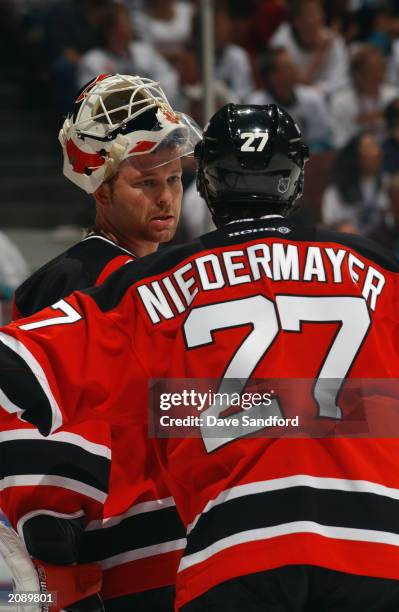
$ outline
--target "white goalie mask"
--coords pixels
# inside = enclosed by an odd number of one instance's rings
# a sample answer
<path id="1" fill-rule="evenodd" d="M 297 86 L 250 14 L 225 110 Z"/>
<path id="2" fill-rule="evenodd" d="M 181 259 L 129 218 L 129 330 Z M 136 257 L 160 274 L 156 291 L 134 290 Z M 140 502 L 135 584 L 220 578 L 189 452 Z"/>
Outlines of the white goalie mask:
<path id="1" fill-rule="evenodd" d="M 149 170 L 193 153 L 195 145 L 201 138 L 201 129 L 190 116 L 173 111 L 158 82 L 136 76 L 114 74 L 116 75 L 100 75 L 86 86 L 77 97 L 73 114 L 66 119 L 60 132 L 59 139 L 63 149 L 64 159 L 63 174 L 74 183 L 88 193 L 92 193 L 105 181 L 115 175 L 121 162 L 127 159 L 140 171 Z"/>

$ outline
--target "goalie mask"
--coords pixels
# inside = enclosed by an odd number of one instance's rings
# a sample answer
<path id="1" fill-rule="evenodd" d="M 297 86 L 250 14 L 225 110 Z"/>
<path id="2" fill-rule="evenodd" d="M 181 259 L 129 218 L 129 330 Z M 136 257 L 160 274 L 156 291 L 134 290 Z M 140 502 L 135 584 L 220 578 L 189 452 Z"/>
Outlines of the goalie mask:
<path id="1" fill-rule="evenodd" d="M 176 113 L 171 107 L 158 82 L 136 76 L 114 74 L 116 75 L 100 75 L 81 90 L 76 100 L 73 114 L 67 117 L 59 134 L 64 156 L 64 175 L 88 193 L 92 193 L 105 181 L 115 175 L 121 163 L 127 159 L 140 171 L 147 171 L 193 153 L 195 145 L 201 138 L 201 131 L 195 121 L 185 114 Z"/>

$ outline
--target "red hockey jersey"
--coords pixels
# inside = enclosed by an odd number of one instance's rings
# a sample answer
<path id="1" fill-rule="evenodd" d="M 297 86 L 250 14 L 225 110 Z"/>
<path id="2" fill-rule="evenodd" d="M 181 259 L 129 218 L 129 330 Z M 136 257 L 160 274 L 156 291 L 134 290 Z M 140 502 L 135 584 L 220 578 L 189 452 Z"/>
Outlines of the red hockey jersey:
<path id="1" fill-rule="evenodd" d="M 3 507 L 22 537 L 25 521 L 40 513 L 49 512 L 61 517 L 81 519 L 87 527 L 81 553 L 81 562 L 101 561 L 103 566 L 103 598 L 109 599 L 163 586 L 174 584 L 178 564 L 185 542 L 183 529 L 176 512 L 173 500 L 156 473 L 151 477 L 149 468 L 144 480 L 142 474 L 147 463 L 144 445 L 139 441 L 145 438 L 145 432 L 139 429 L 134 437 L 138 451 L 134 457 L 127 450 L 131 432 L 117 423 L 100 425 L 93 421 L 83 422 L 43 439 L 31 425 L 24 424 L 14 416 L 8 418 L 8 431 L 3 431 L 1 440 L 8 442 L 6 454 L 11 471 L 3 481 Z M 136 258 L 104 236 L 92 234 L 43 266 L 21 285 L 16 292 L 14 303 L 14 319 L 30 315 L 70 294 L 74 290 L 100 285 L 112 272 Z"/>
<path id="2" fill-rule="evenodd" d="M 281 397 L 281 409 L 292 416 L 300 402 L 315 419 L 345 422 L 352 403 L 345 400 L 345 385 L 351 381 L 374 379 L 378 393 L 385 394 L 384 380 L 396 381 L 399 371 L 398 265 L 391 256 L 369 241 L 353 236 L 300 227 L 280 218 L 230 224 L 186 246 L 170 248 L 123 267 L 100 288 L 78 293 L 27 320 L 1 330 L 0 381 L 2 406 L 37 425 L 45 435 L 82 418 L 98 419 L 99 425 L 114 417 L 110 406 L 120 406 L 118 418 L 133 429 L 147 424 L 147 379 L 220 379 L 223 386 L 229 378 L 241 379 L 241 392 L 249 379 L 314 379 L 314 386 L 297 398 L 292 393 Z M 220 582 L 240 575 L 289 564 L 314 564 L 349 573 L 399 579 L 399 460 L 397 440 L 371 437 L 336 438 L 254 437 L 260 433 L 250 429 L 246 435 L 154 439 L 153 445 L 187 530 L 187 546 L 178 571 L 178 607 Z M 325 394 L 324 380 L 338 380 L 334 393 Z M 226 415 L 209 406 L 205 408 L 221 419 Z M 133 434 L 129 452 L 136 453 Z M 388 386 L 385 401 L 393 401 Z M 244 410 L 234 414 L 243 422 Z"/>

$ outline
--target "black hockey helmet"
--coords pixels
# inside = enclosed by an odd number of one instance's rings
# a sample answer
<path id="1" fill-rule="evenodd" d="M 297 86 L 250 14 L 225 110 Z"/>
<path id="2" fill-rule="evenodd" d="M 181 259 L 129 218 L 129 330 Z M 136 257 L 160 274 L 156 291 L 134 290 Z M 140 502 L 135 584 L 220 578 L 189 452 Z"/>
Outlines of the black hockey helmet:
<path id="1" fill-rule="evenodd" d="M 308 147 L 303 144 L 299 128 L 289 114 L 276 105 L 237 105 L 230 103 L 218 110 L 205 127 L 203 138 L 195 147 L 195 156 L 198 160 L 197 189 L 206 202 L 215 222 L 219 226 L 236 219 L 276 213 L 286 215 L 293 209 L 294 202 L 302 194 L 304 165 L 309 156 Z"/>

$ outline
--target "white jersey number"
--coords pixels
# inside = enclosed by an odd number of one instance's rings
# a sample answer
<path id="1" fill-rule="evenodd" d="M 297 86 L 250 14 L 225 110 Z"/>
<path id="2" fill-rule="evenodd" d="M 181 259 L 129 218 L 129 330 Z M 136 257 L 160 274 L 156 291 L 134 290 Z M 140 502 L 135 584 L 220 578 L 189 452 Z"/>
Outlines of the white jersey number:
<path id="1" fill-rule="evenodd" d="M 82 317 L 79 312 L 74 309 L 69 303 L 62 299 L 52 305 L 51 308 L 54 310 L 59 310 L 64 313 L 65 316 L 59 316 L 55 317 L 42 321 L 38 321 L 33 323 L 20 325 L 19 328 L 25 330 L 31 330 L 54 325 L 67 324 L 71 324 L 83 318 Z"/>
<path id="2" fill-rule="evenodd" d="M 241 145 L 240 150 L 244 152 L 262 152 L 267 143 L 269 136 L 268 132 L 258 132 L 245 132 L 241 133 L 241 138 L 245 142 Z M 254 140 L 259 141 L 257 146 L 253 146 Z"/>
<path id="3" fill-rule="evenodd" d="M 214 343 L 213 331 L 251 324 L 252 330 L 234 353 L 225 371 L 218 393 L 222 394 L 241 393 L 255 369 L 280 331 L 302 332 L 302 322 L 316 323 L 337 322 L 341 325 L 329 348 L 317 378 L 314 390 L 314 396 L 319 408 L 319 416 L 341 419 L 343 414 L 337 404 L 338 393 L 356 357 L 371 324 L 370 316 L 365 300 L 360 297 L 337 296 L 339 297 L 278 295 L 275 302 L 261 295 L 195 308 L 186 319 L 184 330 L 187 346 L 193 348 Z M 205 424 L 200 428 L 206 449 L 210 452 L 244 434 L 239 433 L 229 438 L 221 438 L 209 437 L 214 428 Z M 218 417 L 229 405 L 218 404 L 209 406 L 202 414 Z M 267 416 L 283 416 L 277 400 L 273 399 L 271 405 L 267 407 Z M 265 405 L 251 407 L 250 416 L 256 418 L 265 415 Z M 263 428 L 254 426 L 245 428 L 245 435 Z M 242 411 L 233 417 L 241 419 L 246 412 Z"/>

